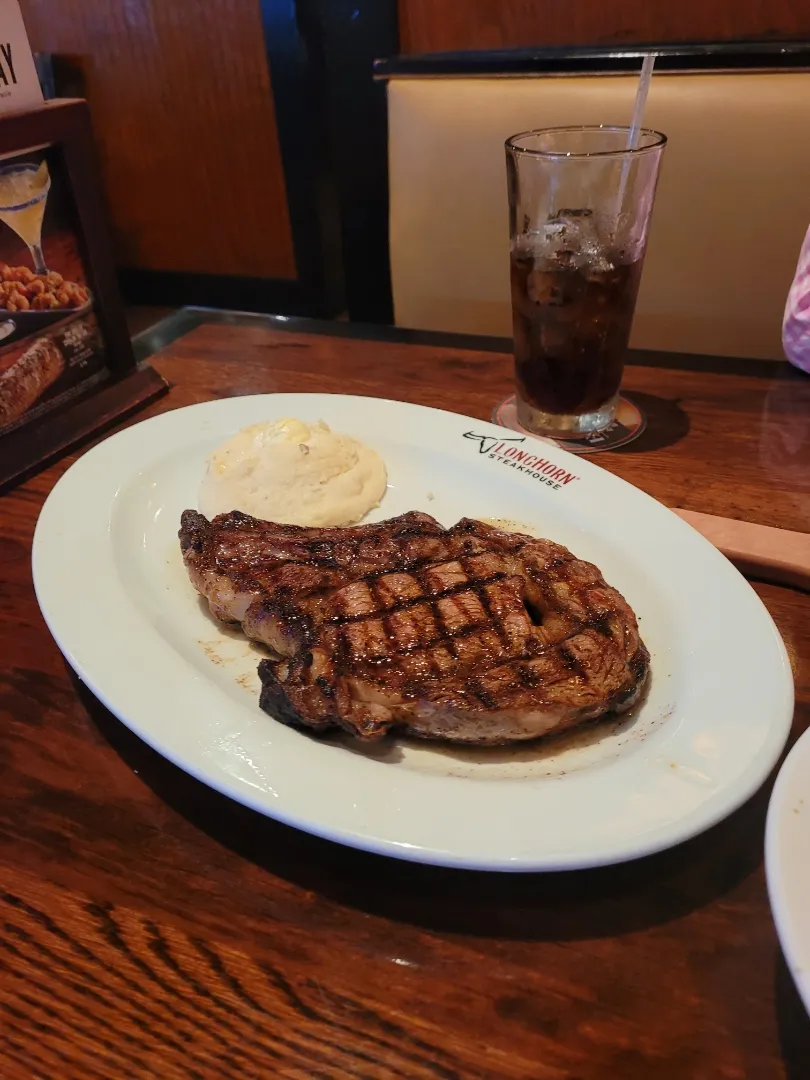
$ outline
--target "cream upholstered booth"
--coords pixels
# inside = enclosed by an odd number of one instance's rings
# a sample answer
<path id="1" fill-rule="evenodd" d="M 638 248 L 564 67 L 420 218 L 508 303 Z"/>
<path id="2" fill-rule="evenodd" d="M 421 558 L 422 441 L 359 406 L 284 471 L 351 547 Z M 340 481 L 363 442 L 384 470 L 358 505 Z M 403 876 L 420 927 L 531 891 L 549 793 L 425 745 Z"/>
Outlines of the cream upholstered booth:
<path id="1" fill-rule="evenodd" d="M 781 358 L 781 318 L 801 243 L 810 221 L 810 72 L 654 75 L 644 122 L 668 135 L 632 339 L 635 347 L 763 358 Z M 400 326 L 510 336 L 507 199 L 503 142 L 508 135 L 532 128 L 561 125 L 629 122 L 638 78 L 634 75 L 506 77 L 392 77 L 388 82 L 391 271 L 396 324 Z"/>

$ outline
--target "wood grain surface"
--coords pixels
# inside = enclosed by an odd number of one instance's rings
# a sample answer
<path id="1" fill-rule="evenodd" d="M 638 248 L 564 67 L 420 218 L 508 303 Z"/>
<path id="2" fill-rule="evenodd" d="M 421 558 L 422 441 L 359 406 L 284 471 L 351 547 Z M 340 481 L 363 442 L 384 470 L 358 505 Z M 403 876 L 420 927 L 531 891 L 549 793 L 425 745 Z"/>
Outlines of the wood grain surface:
<path id="1" fill-rule="evenodd" d="M 810 1075 L 810 1028 L 780 954 L 769 911 L 762 865 L 763 828 L 770 784 L 717 828 L 669 852 L 616 868 L 551 875 L 474 874 L 405 864 L 341 848 L 260 817 L 209 790 L 150 751 L 71 677 L 41 618 L 31 584 L 30 551 L 36 515 L 67 459 L 0 500 L 0 764 L 0 1076 L 5 1080 L 70 1080 L 262 1078 L 397 1080 L 803 1080 Z M 593 460 L 674 506 L 810 532 L 810 380 L 786 375 L 780 365 L 727 365 L 725 372 L 702 370 L 694 359 L 640 357 L 627 369 L 626 386 L 651 416 L 647 432 L 636 443 Z M 153 362 L 174 388 L 146 414 L 216 397 L 270 391 L 336 391 L 398 398 L 486 417 L 512 384 L 510 358 L 496 353 L 275 331 L 253 319 L 248 325 L 205 324 L 169 346 Z M 775 585 L 756 585 L 789 646 L 798 688 L 793 738 L 810 724 L 810 597 Z M 121 663 L 137 663 L 122 641 Z"/>
<path id="2" fill-rule="evenodd" d="M 788 39 L 810 36 L 810 7 L 802 0 L 704 0 L 700 3 L 673 4 L 670 0 L 559 0 L 399 0 L 400 46 L 405 53 L 559 45 L 609 44 L 614 43 Z"/>
<path id="3" fill-rule="evenodd" d="M 81 68 L 94 123 L 114 231 L 117 265 L 141 269 L 295 278 L 296 272 L 259 0 L 207 0 L 206 4 L 154 3 L 149 0 L 71 0 L 22 0 L 21 6 L 33 49 L 70 56 Z"/>

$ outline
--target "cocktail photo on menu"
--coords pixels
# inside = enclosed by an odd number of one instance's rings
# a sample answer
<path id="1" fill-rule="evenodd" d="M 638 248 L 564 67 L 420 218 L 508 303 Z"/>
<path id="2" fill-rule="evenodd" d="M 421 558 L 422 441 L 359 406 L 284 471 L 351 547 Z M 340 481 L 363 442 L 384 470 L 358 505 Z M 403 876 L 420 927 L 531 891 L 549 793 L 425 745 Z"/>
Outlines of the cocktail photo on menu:
<path id="1" fill-rule="evenodd" d="M 0 158 L 0 434 L 10 430 L 76 395 L 104 376 L 105 364 L 103 343 L 94 308 L 93 294 L 80 250 L 75 207 L 60 153 L 52 146 Z"/>

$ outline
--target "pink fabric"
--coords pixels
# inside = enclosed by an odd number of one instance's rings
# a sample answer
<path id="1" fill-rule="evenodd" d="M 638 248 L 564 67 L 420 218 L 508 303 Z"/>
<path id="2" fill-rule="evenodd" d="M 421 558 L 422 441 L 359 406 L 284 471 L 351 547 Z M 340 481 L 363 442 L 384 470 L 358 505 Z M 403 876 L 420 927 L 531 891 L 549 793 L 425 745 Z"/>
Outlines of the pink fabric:
<path id="1" fill-rule="evenodd" d="M 810 373 L 810 229 L 808 229 L 801 251 L 794 280 L 788 295 L 783 324 L 782 340 L 785 353 L 790 362 L 802 370 Z"/>

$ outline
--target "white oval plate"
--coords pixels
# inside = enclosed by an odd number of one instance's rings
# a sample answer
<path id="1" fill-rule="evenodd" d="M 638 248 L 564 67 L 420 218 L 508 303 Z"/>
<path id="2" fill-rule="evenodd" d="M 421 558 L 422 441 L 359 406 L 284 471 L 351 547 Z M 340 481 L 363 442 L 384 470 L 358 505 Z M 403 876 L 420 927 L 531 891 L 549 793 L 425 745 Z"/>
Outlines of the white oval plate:
<path id="1" fill-rule="evenodd" d="M 768 888 L 774 920 L 786 959 L 806 1008 L 810 1014 L 810 729 L 797 741 L 782 766 L 770 800 L 766 830 L 766 869 Z"/>
<path id="2" fill-rule="evenodd" d="M 397 402 L 344 396 L 277 394 L 214 401 L 159 415 L 115 435 L 82 456 L 55 486 L 42 511 L 34 537 L 33 564 L 37 596 L 48 626 L 72 667 L 111 711 L 160 753 L 207 784 L 264 814 L 336 841 L 397 857 L 459 867 L 528 871 L 597 866 L 637 857 L 683 841 L 728 815 L 761 785 L 776 761 L 788 734 L 793 704 L 792 676 L 781 638 L 764 606 L 744 579 L 708 542 L 656 501 L 590 462 L 478 420 Z M 464 750 L 392 740 L 367 751 L 346 739 L 322 742 L 284 726 L 258 710 L 257 648 L 211 620 L 184 573 L 177 537 L 181 510 L 195 505 L 206 456 L 224 439 L 251 422 L 287 416 L 325 422 L 368 443 L 381 453 L 389 469 L 389 488 L 374 521 L 417 508 L 450 525 L 463 516 L 509 519 L 562 543 L 596 564 L 634 607 L 652 657 L 652 680 L 646 700 L 622 723 L 608 721 L 569 739 L 510 750 Z"/>

